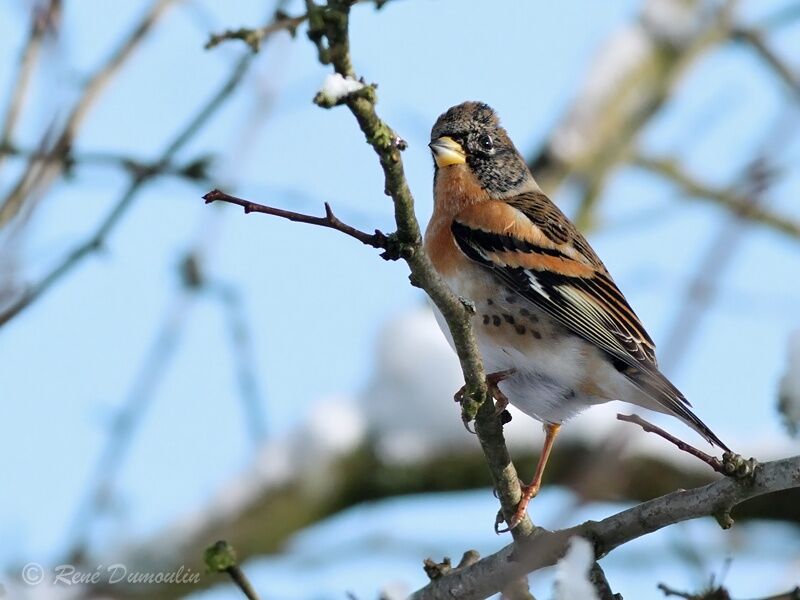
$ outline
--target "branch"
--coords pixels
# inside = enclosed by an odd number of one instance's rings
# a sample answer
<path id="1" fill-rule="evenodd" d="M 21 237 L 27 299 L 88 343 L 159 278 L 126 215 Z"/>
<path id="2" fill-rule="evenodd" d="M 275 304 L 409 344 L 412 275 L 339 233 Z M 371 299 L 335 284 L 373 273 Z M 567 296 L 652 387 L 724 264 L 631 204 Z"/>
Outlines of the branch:
<path id="1" fill-rule="evenodd" d="M 268 38 L 274 34 L 281 31 L 287 31 L 293 38 L 296 34 L 296 30 L 307 18 L 306 14 L 295 17 L 291 17 L 279 11 L 277 12 L 273 21 L 262 27 L 253 29 L 251 28 L 241 28 L 234 30 L 229 30 L 216 34 L 212 34 L 205 46 L 206 49 L 211 49 L 226 41 L 233 40 L 240 40 L 246 43 L 251 49 L 255 53 L 259 51 L 262 43 Z"/>
<path id="2" fill-rule="evenodd" d="M 61 5 L 60 0 L 49 0 L 47 6 L 32 7 L 32 21 L 29 36 L 21 55 L 16 80 L 11 86 L 11 96 L 0 132 L 0 146 L 9 143 L 18 122 L 28 89 L 31 77 L 35 69 L 43 42 L 47 33 L 54 29 L 55 23 L 60 19 Z M 0 166 L 5 156 L 0 154 Z"/>
<path id="3" fill-rule="evenodd" d="M 741 478 L 751 476 L 757 465 L 754 458 L 746 461 L 739 455 L 729 452 L 724 453 L 722 460 L 708 454 L 683 441 L 637 415 L 627 415 L 618 414 L 616 419 L 638 425 L 647 433 L 654 433 L 670 442 L 683 451 L 697 458 L 708 465 L 720 474 L 735 476 Z"/>
<path id="4" fill-rule="evenodd" d="M 6 323 L 41 297 L 57 282 L 76 267 L 83 259 L 101 247 L 107 238 L 131 206 L 139 191 L 164 165 L 168 165 L 174 157 L 201 129 L 216 113 L 236 88 L 248 70 L 252 57 L 248 55 L 243 57 L 237 62 L 228 78 L 222 85 L 199 109 L 193 117 L 175 136 L 155 163 L 153 171 L 133 177 L 127 189 L 88 239 L 78 245 L 61 260 L 41 279 L 0 311 L 0 328 Z"/>
<path id="5" fill-rule="evenodd" d="M 69 152 L 79 128 L 103 90 L 133 54 L 167 9 L 175 0 L 156 0 L 143 18 L 93 75 L 89 79 L 83 89 L 80 97 L 68 116 L 59 135 L 48 151 L 49 156 L 60 156 Z M 0 205 L 0 227 L 4 226 L 18 214 L 25 200 L 31 193 L 34 187 L 40 187 L 39 193 L 53 182 L 61 172 L 62 162 L 31 160 L 9 193 Z"/>
<path id="6" fill-rule="evenodd" d="M 395 260 L 400 257 L 390 254 L 392 236 L 388 236 L 376 229 L 374 234 L 370 234 L 357 229 L 344 223 L 336 217 L 328 203 L 324 203 L 326 215 L 322 218 L 272 207 L 229 195 L 219 190 L 215 189 L 202 196 L 207 204 L 220 201 L 241 206 L 246 214 L 253 212 L 266 214 L 298 222 L 334 229 L 356 239 L 366 245 L 376 248 L 387 250 L 381 256 L 388 260 Z"/>
<path id="7" fill-rule="evenodd" d="M 686 600 L 731 600 L 729 593 L 725 588 L 715 586 L 696 594 L 677 590 L 661 582 L 657 587 L 666 597 L 675 597 L 682 598 Z M 762 598 L 757 600 L 800 600 L 800 586 L 783 593 Z"/>
<path id="8" fill-rule="evenodd" d="M 800 222 L 791 219 L 752 202 L 746 197 L 739 195 L 735 190 L 715 188 L 696 179 L 680 167 L 675 161 L 667 159 L 637 155 L 630 161 L 634 165 L 660 175 L 672 181 L 688 196 L 696 198 L 709 200 L 726 208 L 741 218 L 766 225 L 784 234 L 796 239 L 800 239 Z"/>
<path id="9" fill-rule="evenodd" d="M 183 164 L 170 161 L 149 162 L 128 155 L 113 152 L 99 151 L 76 153 L 71 149 L 59 155 L 55 155 L 45 150 L 35 150 L 22 148 L 9 144 L 0 142 L 0 162 L 5 156 L 10 156 L 43 163 L 59 163 L 65 173 L 70 173 L 77 165 L 87 165 L 109 167 L 121 169 L 133 178 L 159 175 L 172 176 L 186 179 L 190 181 L 210 181 L 209 168 L 212 164 L 212 157 L 208 155 L 201 155 Z"/>
<path id="10" fill-rule="evenodd" d="M 724 478 L 703 487 L 678 491 L 641 504 L 597 522 L 589 521 L 577 526 L 557 531 L 539 530 L 522 545 L 510 545 L 472 565 L 445 575 L 410 596 L 414 600 L 469 600 L 487 597 L 501 590 L 505 582 L 556 563 L 565 554 L 569 539 L 574 536 L 581 536 L 593 541 L 597 558 L 602 558 L 618 546 L 672 524 L 728 511 L 746 500 L 777 491 L 800 487 L 800 456 L 760 464 L 751 481 Z"/>
<path id="11" fill-rule="evenodd" d="M 780 57 L 767 46 L 766 42 L 760 32 L 752 29 L 740 28 L 736 28 L 730 33 L 733 40 L 745 43 L 753 49 L 757 54 L 786 85 L 795 96 L 796 100 L 800 101 L 800 79 Z"/>
<path id="12" fill-rule="evenodd" d="M 239 566 L 234 548 L 225 541 L 219 541 L 206 549 L 204 553 L 204 561 L 209 572 L 216 573 L 226 573 L 230 576 L 234 583 L 242 592 L 248 600 L 259 600 L 259 597 L 249 580 Z"/>
<path id="13" fill-rule="evenodd" d="M 215 34 L 211 34 L 204 49 L 212 49 L 227 41 L 240 40 L 247 44 L 255 54 L 259 51 L 263 42 L 276 33 L 285 31 L 295 38 L 297 28 L 309 19 L 309 13 L 291 17 L 279 9 L 270 23 L 258 28 L 250 28 L 244 27 L 236 29 L 231 29 Z M 368 0 L 373 2 L 378 9 L 382 8 L 389 0 Z M 366 0 L 353 0 L 350 4 L 356 4 Z"/>

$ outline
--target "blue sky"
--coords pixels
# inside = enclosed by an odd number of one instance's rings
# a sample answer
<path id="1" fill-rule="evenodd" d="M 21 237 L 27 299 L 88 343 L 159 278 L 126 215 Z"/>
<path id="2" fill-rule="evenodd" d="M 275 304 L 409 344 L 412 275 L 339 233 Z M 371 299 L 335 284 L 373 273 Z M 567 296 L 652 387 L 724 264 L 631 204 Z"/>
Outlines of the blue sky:
<path id="1" fill-rule="evenodd" d="M 0 379 L 3 383 L 3 447 L 7 456 L 0 473 L 13 493 L 0 499 L 0 562 L 33 559 L 46 562 L 63 552 L 66 532 L 114 412 L 124 400 L 155 331 L 177 292 L 176 267 L 183 251 L 209 227 L 217 232 L 208 269 L 215 276 L 240 288 L 250 322 L 270 434 L 277 434 L 297 423 L 312 400 L 334 393 L 355 393 L 366 383 L 377 329 L 394 315 L 422 302 L 420 292 L 408 285 L 404 265 L 381 261 L 374 252 L 334 232 L 226 209 L 220 224 L 199 198 L 205 189 L 164 178 L 146 187 L 101 254 L 90 258 L 0 333 Z M 431 163 L 426 144 L 430 126 L 443 109 L 469 98 L 493 104 L 521 151 L 532 153 L 565 110 L 600 44 L 635 13 L 638 1 L 499 2 L 406 0 L 393 2 L 380 11 L 357 6 L 352 17 L 353 56 L 359 75 L 379 83 L 380 113 L 410 144 L 403 157 L 422 223 L 431 212 Z M 313 46 L 300 37 L 277 36 L 257 59 L 250 78 L 215 121 L 179 156 L 218 155 L 218 178 L 239 195 L 305 212 L 316 212 L 328 200 L 340 218 L 363 229 L 391 229 L 392 215 L 378 163 L 346 109 L 321 110 L 309 102 L 328 71 L 317 63 Z M 169 373 L 158 389 L 118 476 L 119 517 L 102 530 L 100 542 L 157 530 L 187 507 L 201 504 L 228 475 L 247 465 L 251 450 L 238 400 L 222 312 L 215 303 L 203 298 L 192 306 Z M 707 317 L 674 378 L 704 418 L 725 440 L 783 435 L 773 408 L 789 332 L 800 327 L 797 242 L 755 227 L 722 277 L 722 298 Z M 262 22 L 263 2 L 206 2 L 172 10 L 101 99 L 79 137 L 78 150 L 122 152 L 153 159 L 246 49 L 235 44 L 204 52 L 207 31 Z M 615 173 L 605 193 L 600 227 L 591 240 L 657 342 L 666 337 L 690 273 L 724 220 L 719 208 L 680 199 L 673 187 L 628 167 Z M 728 183 L 781 110 L 783 89 L 747 50 L 730 47 L 706 57 L 682 82 L 677 97 L 644 132 L 641 145 L 649 151 L 677 153 L 691 171 L 712 182 Z M 65 3 L 65 33 L 54 70 L 39 76 L 21 138 L 32 147 L 48 117 L 70 105 L 76 83 L 95 67 L 145 4 L 129 0 L 112 3 Z M 102 167 L 79 169 L 73 181 L 58 184 L 45 202 L 23 247 L 24 273 L 34 278 L 95 226 L 126 186 L 126 178 Z M 785 152 L 784 165 L 793 169 L 769 197 L 774 207 L 800 218 L 799 142 L 793 141 Z M 22 3 L 0 4 L 0 56 L 16 56 L 26 31 Z M 773 43 L 785 57 L 800 56 L 797 26 L 782 30 Z M 269 116 L 243 149 L 239 143 L 271 91 L 275 94 Z M 668 207 L 659 221 L 632 228 L 623 222 L 660 206 Z M 7 89 L 14 74 L 14 60 L 0 60 L 0 89 Z M 744 2 L 747 15 L 785 4 L 775 2 Z M 0 171 L 0 185 L 8 186 L 13 170 Z M 573 200 L 566 191 L 558 200 L 569 211 Z"/>

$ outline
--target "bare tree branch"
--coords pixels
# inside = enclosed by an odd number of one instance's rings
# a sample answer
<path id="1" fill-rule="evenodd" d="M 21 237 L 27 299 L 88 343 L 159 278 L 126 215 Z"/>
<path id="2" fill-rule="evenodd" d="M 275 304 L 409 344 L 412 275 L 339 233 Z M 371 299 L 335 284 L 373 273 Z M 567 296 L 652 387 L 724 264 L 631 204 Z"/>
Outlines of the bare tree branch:
<path id="1" fill-rule="evenodd" d="M 796 100 L 800 102 L 800 79 L 784 61 L 774 52 L 769 47 L 762 34 L 758 30 L 743 28 L 735 28 L 731 33 L 732 40 L 743 42 L 752 48 L 757 54 L 790 90 L 794 95 Z"/>
<path id="2" fill-rule="evenodd" d="M 79 99 L 68 116 L 57 138 L 48 151 L 49 156 L 59 156 L 68 152 L 79 128 L 91 108 L 99 97 L 102 91 L 131 56 L 167 9 L 175 0 L 156 0 L 142 19 L 95 73 L 88 80 Z M 0 229 L 15 217 L 34 187 L 40 188 L 39 193 L 56 179 L 60 173 L 63 161 L 56 161 L 32 159 L 11 190 L 0 205 Z"/>
<path id="3" fill-rule="evenodd" d="M 689 197 L 708 200 L 724 207 L 744 219 L 770 226 L 775 230 L 796 239 L 800 239 L 800 222 L 774 212 L 764 206 L 751 202 L 748 198 L 740 196 L 736 190 L 714 188 L 698 180 L 688 173 L 674 160 L 638 155 L 631 160 L 634 165 L 658 174 L 674 182 Z"/>
<path id="4" fill-rule="evenodd" d="M 512 544 L 466 568 L 452 572 L 432 582 L 410 596 L 414 600 L 477 600 L 498 592 L 508 580 L 554 564 L 565 554 L 570 537 L 580 536 L 593 541 L 597 558 L 601 558 L 620 545 L 670 525 L 692 519 L 729 512 L 732 508 L 751 498 L 800 486 L 800 456 L 760 464 L 751 482 L 726 477 L 703 487 L 678 491 L 641 504 L 600 521 L 590 521 L 564 530 L 552 531 L 539 529 L 522 544 Z"/>
<path id="5" fill-rule="evenodd" d="M 695 594 L 677 590 L 661 582 L 657 587 L 663 593 L 665 597 L 675 597 L 682 598 L 686 600 L 733 600 L 726 589 L 720 586 L 714 586 L 708 589 Z M 800 587 L 797 587 L 792 590 L 780 594 L 753 600 L 800 600 Z"/>
<path id="6" fill-rule="evenodd" d="M 211 49 L 226 41 L 233 40 L 240 40 L 246 43 L 255 52 L 259 51 L 262 43 L 268 38 L 278 32 L 283 31 L 287 31 L 293 38 L 298 27 L 308 19 L 306 14 L 295 17 L 290 17 L 278 11 L 273 20 L 265 26 L 253 29 L 251 28 L 241 28 L 234 30 L 229 30 L 216 34 L 212 34 L 205 46 L 206 49 Z"/>
<path id="7" fill-rule="evenodd" d="M 249 580 L 239 565 L 234 548 L 225 541 L 219 541 L 207 548 L 204 554 L 204 558 L 208 571 L 216 573 L 227 573 L 231 578 L 234 583 L 242 592 L 248 600 L 259 600 L 259 597 Z"/>
<path id="8" fill-rule="evenodd" d="M 683 451 L 697 458 L 719 473 L 726 475 L 731 475 L 741 478 L 751 476 L 757 467 L 756 459 L 745 460 L 739 455 L 727 451 L 721 460 L 702 451 L 672 435 L 661 428 L 647 421 L 636 414 L 628 415 L 617 414 L 617 420 L 632 423 L 640 426 L 645 432 L 654 433 L 670 442 Z"/>
<path id="9" fill-rule="evenodd" d="M 391 239 L 377 229 L 374 234 L 366 233 L 344 223 L 335 216 L 327 201 L 324 205 L 326 214 L 322 218 L 272 207 L 236 197 L 215 189 L 205 194 L 203 198 L 207 204 L 218 201 L 234 204 L 242 207 L 245 213 L 253 212 L 267 214 L 294 221 L 334 229 L 356 239 L 366 245 L 389 251 Z M 395 256 L 393 260 L 399 258 Z"/>
<path id="10" fill-rule="evenodd" d="M 11 86 L 11 96 L 0 132 L 0 146 L 4 146 L 10 142 L 24 103 L 31 77 L 36 67 L 41 48 L 47 32 L 54 29 L 55 23 L 59 20 L 61 7 L 61 0 L 49 0 L 47 5 L 43 7 L 33 6 L 30 33 L 20 58 L 16 81 Z M 0 154 L 0 167 L 5 157 Z"/>
<path id="11" fill-rule="evenodd" d="M 159 172 L 158 168 L 151 172 L 143 173 L 133 178 L 127 189 L 89 238 L 79 244 L 56 264 L 43 278 L 27 289 L 11 303 L 0 310 L 0 328 L 6 323 L 37 300 L 64 276 L 70 272 L 85 258 L 101 247 L 106 239 L 129 209 L 142 187 Z M 193 117 L 174 137 L 155 164 L 159 168 L 168 165 L 176 154 L 188 143 L 217 112 L 234 91 L 248 70 L 251 60 L 251 55 L 245 55 L 237 62 L 229 76 L 215 93 L 204 103 Z"/>

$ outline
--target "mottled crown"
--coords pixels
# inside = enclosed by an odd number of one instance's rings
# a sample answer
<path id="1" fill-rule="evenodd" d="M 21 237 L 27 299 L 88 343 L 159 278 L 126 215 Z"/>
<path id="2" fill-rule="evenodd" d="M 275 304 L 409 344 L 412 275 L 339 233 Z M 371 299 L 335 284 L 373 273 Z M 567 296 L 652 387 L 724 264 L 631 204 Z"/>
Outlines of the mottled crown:
<path id="1" fill-rule="evenodd" d="M 500 125 L 500 121 L 495 111 L 488 105 L 482 102 L 468 101 L 450 108 L 438 118 L 432 129 L 431 136 L 432 140 L 445 136 L 455 137 L 479 130 L 499 130 L 506 134 Z"/>

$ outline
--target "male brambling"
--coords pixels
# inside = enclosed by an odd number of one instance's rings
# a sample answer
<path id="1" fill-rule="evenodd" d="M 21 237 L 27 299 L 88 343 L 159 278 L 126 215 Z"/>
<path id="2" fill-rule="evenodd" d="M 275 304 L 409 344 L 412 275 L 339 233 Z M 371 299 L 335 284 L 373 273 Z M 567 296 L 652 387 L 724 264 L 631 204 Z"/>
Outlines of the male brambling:
<path id="1" fill-rule="evenodd" d="M 477 102 L 467 102 L 453 107 L 439 117 L 432 130 L 430 147 L 434 157 L 434 211 L 425 233 L 425 248 L 435 268 L 457 294 L 473 302 L 476 310 L 474 330 L 492 391 L 501 411 L 507 402 L 544 424 L 546 439 L 532 484 L 522 487 L 522 498 L 508 528 L 514 528 L 523 518 L 528 503 L 539 490 L 545 465 L 561 423 L 589 406 L 617 399 L 679 418 L 712 443 L 728 451 L 727 446 L 691 411 L 689 402 L 657 368 L 654 344 L 604 265 L 583 236 L 539 187 L 490 106 Z M 452 344 L 449 331 L 440 313 L 436 310 L 438 323 Z"/>

